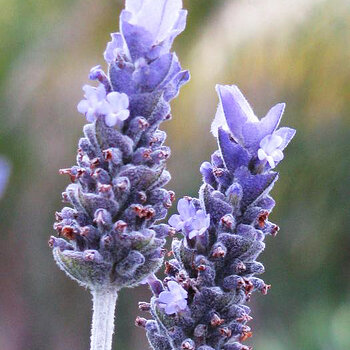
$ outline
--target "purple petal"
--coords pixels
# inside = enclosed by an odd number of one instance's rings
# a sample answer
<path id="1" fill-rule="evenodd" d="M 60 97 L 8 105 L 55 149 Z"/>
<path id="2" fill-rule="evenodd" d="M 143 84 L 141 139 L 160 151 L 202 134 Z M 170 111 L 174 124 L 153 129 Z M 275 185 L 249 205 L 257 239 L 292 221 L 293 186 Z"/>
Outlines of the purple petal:
<path id="1" fill-rule="evenodd" d="M 178 305 L 179 310 L 185 310 L 187 306 L 187 301 L 184 299 L 181 300 L 177 302 L 177 307 Z"/>
<path id="2" fill-rule="evenodd" d="M 104 57 L 107 63 L 109 63 L 113 62 L 116 58 L 115 53 L 117 49 L 122 50 L 124 46 L 124 40 L 121 34 L 119 33 L 111 33 L 112 41 L 108 42 L 106 49 L 104 53 Z"/>
<path id="3" fill-rule="evenodd" d="M 170 315 L 176 313 L 177 311 L 177 305 L 174 303 L 169 303 L 171 304 L 167 304 L 165 307 L 165 312 Z"/>
<path id="4" fill-rule="evenodd" d="M 219 97 L 223 110 L 227 124 L 233 136 L 236 141 L 243 142 L 242 127 L 247 122 L 257 122 L 258 120 L 254 113 L 249 104 L 240 91 L 237 86 L 227 86 L 217 85 L 216 89 L 218 93 Z"/>
<path id="5" fill-rule="evenodd" d="M 116 125 L 118 119 L 116 114 L 112 113 L 110 113 L 105 116 L 105 122 L 107 126 L 112 127 Z"/>
<path id="6" fill-rule="evenodd" d="M 104 100 L 100 102 L 95 106 L 96 113 L 100 115 L 106 115 L 110 113 L 112 113 L 111 107 L 109 103 L 106 101 Z"/>
<path id="7" fill-rule="evenodd" d="M 152 91 L 159 85 L 163 82 L 167 75 L 172 64 L 173 58 L 173 54 L 169 53 L 160 57 L 153 62 L 151 64 L 140 69 L 140 74 L 138 77 L 141 86 L 147 91 Z"/>
<path id="8" fill-rule="evenodd" d="M 96 89 L 96 95 L 99 101 L 104 100 L 102 99 L 106 98 L 106 92 L 105 88 L 103 84 L 99 84 L 99 85 Z"/>
<path id="9" fill-rule="evenodd" d="M 274 151 L 272 155 L 273 158 L 275 162 L 281 162 L 279 161 L 283 160 L 284 156 L 281 150 L 279 149 L 278 149 Z"/>
<path id="10" fill-rule="evenodd" d="M 181 71 L 171 80 L 170 80 L 164 88 L 164 100 L 169 101 L 177 96 L 182 85 L 186 84 L 190 79 L 190 75 L 188 71 Z"/>
<path id="11" fill-rule="evenodd" d="M 280 103 L 270 109 L 266 116 L 259 122 L 249 122 L 244 125 L 242 130 L 243 140 L 244 145 L 251 153 L 255 153 L 259 149 L 260 141 L 268 135 L 273 133 L 277 128 L 282 117 L 285 106 L 285 103 Z"/>
<path id="12" fill-rule="evenodd" d="M 262 161 L 266 159 L 267 157 L 267 155 L 265 151 L 261 148 L 258 150 L 258 159 Z"/>
<path id="13" fill-rule="evenodd" d="M 175 214 L 171 216 L 168 222 L 170 226 L 174 227 L 177 230 L 181 230 L 183 226 L 183 223 L 180 217 L 180 215 L 176 214 Z"/>
<path id="14" fill-rule="evenodd" d="M 124 109 L 117 113 L 117 116 L 120 121 L 125 121 L 130 115 L 130 111 L 126 109 Z"/>
<path id="15" fill-rule="evenodd" d="M 207 231 L 207 227 L 209 226 L 205 227 L 204 227 L 198 231 L 198 236 L 203 236 L 203 234 Z"/>
<path id="16" fill-rule="evenodd" d="M 278 173 L 272 172 L 266 174 L 252 175 L 248 169 L 243 167 L 236 170 L 235 175 L 240 185 L 242 186 L 243 190 L 242 206 L 246 207 L 253 204 L 257 201 L 266 193 L 270 190 L 275 182 L 278 178 Z"/>
<path id="17" fill-rule="evenodd" d="M 166 38 L 171 30 L 175 25 L 178 19 L 179 12 L 182 7 L 182 0 L 144 0 L 141 5 L 138 1 L 132 1 L 127 4 L 126 8 L 132 15 L 129 23 L 135 25 L 142 27 L 151 33 L 155 41 L 160 42 Z"/>
<path id="18" fill-rule="evenodd" d="M 179 213 L 182 220 L 186 220 L 193 217 L 195 215 L 196 211 L 195 207 L 193 206 L 192 202 L 185 198 L 183 198 L 179 200 L 177 208 Z"/>
<path id="19" fill-rule="evenodd" d="M 163 7 L 160 7 L 159 16 L 159 21 L 155 27 L 156 31 L 156 39 L 158 43 L 164 40 L 168 37 L 170 33 L 173 29 L 175 25 L 177 25 L 179 13 L 182 8 L 182 0 L 147 0 L 150 2 L 154 3 L 158 2 Z"/>
<path id="20" fill-rule="evenodd" d="M 170 291 L 173 292 L 177 292 L 181 287 L 177 282 L 173 281 L 169 281 L 167 285 Z"/>
<path id="21" fill-rule="evenodd" d="M 213 121 L 211 125 L 211 131 L 214 137 L 218 138 L 218 129 L 221 128 L 228 131 L 228 128 L 224 112 L 223 108 L 222 103 L 219 103 L 217 109 L 216 114 Z"/>
<path id="22" fill-rule="evenodd" d="M 129 105 L 129 100 L 127 95 L 123 93 L 116 92 L 112 92 L 107 95 L 107 99 L 109 103 L 110 103 L 112 107 L 114 112 L 119 112 L 120 110 L 127 109 Z"/>
<path id="23" fill-rule="evenodd" d="M 85 96 L 87 99 L 94 98 L 96 94 L 96 88 L 92 86 L 85 84 L 82 88 L 85 94 Z"/>
<path id="24" fill-rule="evenodd" d="M 89 108 L 89 104 L 87 100 L 81 100 L 77 106 L 77 109 L 79 113 L 86 114 Z"/>
<path id="25" fill-rule="evenodd" d="M 125 8 L 127 11 L 134 12 L 138 12 L 140 10 L 143 3 L 143 0 L 126 0 L 125 4 Z"/>
<path id="26" fill-rule="evenodd" d="M 240 145 L 231 140 L 229 134 L 221 128 L 219 128 L 218 133 L 218 141 L 221 153 L 223 157 L 224 162 L 227 169 L 232 175 L 235 170 L 241 166 L 247 166 L 250 159 L 248 152 Z"/>
<path id="27" fill-rule="evenodd" d="M 120 24 L 122 33 L 127 45 L 131 57 L 134 61 L 141 57 L 145 57 L 148 52 L 152 46 L 153 42 L 152 34 L 143 28 L 129 23 L 131 17 L 131 13 L 127 11 L 123 10 L 120 17 Z"/>
<path id="28" fill-rule="evenodd" d="M 188 237 L 190 239 L 192 239 L 196 237 L 198 233 L 198 230 L 194 229 L 196 230 L 191 230 L 193 231 L 189 232 Z"/>
<path id="29" fill-rule="evenodd" d="M 169 291 L 162 291 L 159 296 L 158 301 L 160 303 L 167 304 L 173 301 L 173 296 L 171 292 Z"/>
<path id="30" fill-rule="evenodd" d="M 215 178 L 213 174 L 213 168 L 210 162 L 203 162 L 200 168 L 200 173 L 202 174 L 203 178 L 206 183 L 211 184 L 215 183 Z"/>
<path id="31" fill-rule="evenodd" d="M 286 104 L 284 103 L 280 103 L 271 108 L 265 117 L 261 119 L 260 123 L 261 123 L 263 128 L 270 131 L 271 132 L 267 132 L 267 134 L 271 134 L 277 129 L 283 115 L 285 108 Z"/>
<path id="32" fill-rule="evenodd" d="M 296 130 L 287 127 L 283 127 L 279 129 L 274 133 L 274 134 L 283 138 L 282 144 L 279 147 L 279 149 L 283 150 L 289 143 L 293 138 L 295 136 Z"/>

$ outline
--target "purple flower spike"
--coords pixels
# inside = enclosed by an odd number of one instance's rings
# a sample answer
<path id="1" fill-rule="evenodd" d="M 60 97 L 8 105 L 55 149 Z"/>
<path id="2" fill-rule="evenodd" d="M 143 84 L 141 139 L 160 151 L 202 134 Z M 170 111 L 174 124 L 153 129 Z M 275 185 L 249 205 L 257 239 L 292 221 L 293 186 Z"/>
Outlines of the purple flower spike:
<path id="1" fill-rule="evenodd" d="M 164 219 L 174 199 L 174 193 L 163 188 L 172 179 L 166 168 L 166 162 L 172 151 L 165 145 L 166 133 L 159 130 L 160 124 L 170 119 L 171 111 L 170 101 L 177 96 L 181 86 L 189 80 L 189 73 L 182 70 L 178 57 L 171 49 L 172 40 L 185 28 L 186 11 L 182 10 L 182 0 L 127 0 L 125 9 L 120 16 L 120 33 L 113 33 L 104 53 L 104 57 L 108 65 L 107 75 L 99 65 L 92 68 L 89 75 L 91 80 L 97 80 L 100 84 L 96 87 L 84 85 L 84 98 L 77 106 L 78 111 L 86 116 L 88 124 L 83 127 L 84 135 L 79 141 L 76 166 L 60 170 L 60 174 L 68 174 L 71 182 L 63 193 L 62 198 L 69 206 L 56 213 L 55 227 L 60 239 L 51 238 L 49 243 L 58 266 L 81 285 L 90 289 L 93 295 L 94 312 L 92 325 L 91 350 L 111 350 L 114 319 L 114 309 L 118 291 L 125 287 L 135 287 L 147 279 L 153 292 L 158 296 L 163 290 L 163 283 L 152 276 L 163 263 L 165 238 L 174 232 L 173 228 L 159 221 Z M 169 292 L 172 299 L 163 294 L 167 312 L 176 312 L 185 308 L 187 292 L 174 282 L 169 284 Z M 180 221 L 189 221 L 189 232 L 195 230 L 191 235 L 201 234 L 205 225 L 204 214 L 194 208 L 193 216 L 189 211 Z"/>
<path id="2" fill-rule="evenodd" d="M 158 300 L 159 306 L 165 310 L 166 314 L 171 315 L 185 310 L 187 306 L 187 298 L 188 294 L 186 290 L 175 281 L 168 281 L 168 287 L 169 291 L 162 291 L 159 296 Z"/>
<path id="3" fill-rule="evenodd" d="M 259 149 L 264 149 L 260 144 L 264 138 L 276 132 L 284 111 L 285 103 L 280 103 L 271 108 L 265 117 L 260 120 L 256 117 L 251 107 L 237 86 L 228 86 L 218 85 L 216 87 L 220 100 L 219 105 L 215 119 L 212 125 L 212 131 L 215 137 L 220 126 L 225 130 L 229 130 L 234 140 L 247 150 L 253 155 L 256 155 Z M 294 130 L 289 128 L 289 132 L 279 136 L 283 138 L 278 150 L 282 151 L 284 147 L 283 145 L 288 143 L 294 135 Z M 274 164 L 282 159 L 279 151 L 275 156 Z M 269 158 L 272 165 L 272 158 Z"/>
<path id="4" fill-rule="evenodd" d="M 77 165 L 59 172 L 69 175 L 72 182 L 62 196 L 74 208 L 64 208 L 56 217 L 55 228 L 61 237 L 72 243 L 74 254 L 65 255 L 65 251 L 53 246 L 54 256 L 59 266 L 71 277 L 92 290 L 101 288 L 114 289 L 135 286 L 159 268 L 164 256 L 162 248 L 165 243 L 165 237 L 174 230 L 168 225 L 156 223 L 166 217 L 173 195 L 163 187 L 171 180 L 165 164 L 171 150 L 164 145 L 166 135 L 158 129 L 171 113 L 170 101 L 178 94 L 180 88 L 189 78 L 188 71 L 183 71 L 175 53 L 170 52 L 171 46 L 167 46 L 183 26 L 184 12 L 181 0 L 126 0 L 126 8 L 121 15 L 121 33 L 111 33 L 112 40 L 108 43 L 104 56 L 108 64 L 108 75 L 98 65 L 92 68 L 89 75 L 90 79 L 97 80 L 100 84 L 96 87 L 84 85 L 84 98 L 77 106 L 78 111 L 85 115 L 89 124 L 84 126 L 84 135 L 79 142 Z M 189 227 L 189 232 L 196 229 L 200 234 L 201 216 L 197 217 L 194 209 L 193 227 Z M 88 254 L 87 259 L 81 258 L 84 251 L 98 251 L 102 259 L 92 260 L 97 254 Z M 159 45 L 160 57 L 150 57 L 149 53 Z M 190 219 L 192 214 L 188 213 L 185 221 Z"/>
<path id="5" fill-rule="evenodd" d="M 199 199 L 186 197 L 178 202 L 178 214 L 171 217 L 168 223 L 185 234 L 181 240 L 174 238 L 171 246 L 173 258 L 166 263 L 164 285 L 172 283 L 173 287 L 161 293 L 153 292 L 152 302 L 147 305 L 154 319 L 151 327 L 146 327 L 147 336 L 154 350 L 176 350 L 180 349 L 199 350 L 246 350 L 251 349 L 241 343 L 253 335 L 247 323 L 251 320 L 249 307 L 245 305 L 251 298 L 253 292 L 258 291 L 265 296 L 271 286 L 256 276 L 265 272 L 263 264 L 257 261 L 265 246 L 265 238 L 275 236 L 280 228 L 268 220 L 275 203 L 269 194 L 278 178 L 278 173 L 272 170 L 283 158 L 283 150 L 296 132 L 292 129 L 283 127 L 276 131 L 285 105 L 279 104 L 272 108 L 266 117 L 259 121 L 244 97 L 236 86 L 218 86 L 217 88 L 219 94 L 220 102 L 212 130 L 216 136 L 219 149 L 212 154 L 211 162 L 204 162 L 200 169 L 204 182 L 199 191 Z M 189 290 L 186 303 L 186 312 L 178 312 L 185 304 L 183 299 L 186 294 L 174 280 Z"/>

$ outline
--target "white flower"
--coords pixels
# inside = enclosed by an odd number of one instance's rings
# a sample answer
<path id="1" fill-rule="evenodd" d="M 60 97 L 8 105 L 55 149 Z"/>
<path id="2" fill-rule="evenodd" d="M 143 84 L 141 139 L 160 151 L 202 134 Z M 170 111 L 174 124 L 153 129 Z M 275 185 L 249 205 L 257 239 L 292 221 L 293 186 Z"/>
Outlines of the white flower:
<path id="1" fill-rule="evenodd" d="M 85 99 L 79 102 L 77 108 L 80 113 L 84 114 L 89 122 L 93 122 L 96 118 L 97 115 L 102 114 L 105 109 L 106 100 L 105 102 L 106 92 L 104 87 L 101 83 L 97 88 L 92 86 L 86 85 L 83 86 L 84 95 Z"/>
<path id="2" fill-rule="evenodd" d="M 260 144 L 260 148 L 258 151 L 258 156 L 259 160 L 263 161 L 266 160 L 269 164 L 272 169 L 276 166 L 276 163 L 280 162 L 284 157 L 283 152 L 278 148 L 282 145 L 283 141 L 282 137 L 281 137 L 277 135 L 273 134 L 265 137 L 261 140 Z"/>
<path id="3" fill-rule="evenodd" d="M 107 100 L 108 104 L 105 116 L 105 121 L 107 125 L 111 127 L 116 125 L 118 121 L 125 121 L 129 117 L 130 113 L 128 109 L 129 105 L 129 97 L 124 93 L 112 92 L 107 95 Z"/>

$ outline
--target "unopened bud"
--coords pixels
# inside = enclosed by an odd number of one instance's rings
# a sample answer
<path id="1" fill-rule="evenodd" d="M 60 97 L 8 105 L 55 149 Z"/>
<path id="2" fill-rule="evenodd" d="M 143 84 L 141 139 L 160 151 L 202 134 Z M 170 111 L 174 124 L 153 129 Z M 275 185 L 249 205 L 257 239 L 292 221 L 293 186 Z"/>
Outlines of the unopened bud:
<path id="1" fill-rule="evenodd" d="M 145 328 L 146 326 L 146 322 L 148 321 L 144 318 L 138 317 L 135 319 L 135 325 L 139 327 Z"/>

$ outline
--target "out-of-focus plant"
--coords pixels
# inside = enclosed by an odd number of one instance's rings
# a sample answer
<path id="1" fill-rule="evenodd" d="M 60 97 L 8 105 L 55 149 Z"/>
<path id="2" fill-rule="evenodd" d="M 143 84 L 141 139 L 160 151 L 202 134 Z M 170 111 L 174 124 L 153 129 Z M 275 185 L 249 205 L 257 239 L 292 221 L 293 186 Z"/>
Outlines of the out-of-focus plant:
<path id="1" fill-rule="evenodd" d="M 10 172 L 10 170 L 11 168 L 9 163 L 6 158 L 0 157 L 0 198 L 1 198 L 5 191 L 7 183 L 8 183 L 8 179 Z"/>
<path id="2" fill-rule="evenodd" d="M 72 182 L 63 194 L 63 200 L 72 205 L 57 212 L 55 225 L 59 238 L 51 237 L 49 243 L 58 266 L 81 285 L 90 289 L 93 296 L 93 312 L 91 350 L 111 350 L 114 325 L 114 311 L 118 292 L 121 288 L 136 286 L 159 268 L 163 260 L 165 237 L 174 230 L 167 224 L 157 224 L 157 220 L 164 219 L 174 199 L 174 193 L 163 188 L 170 179 L 165 163 L 170 154 L 170 149 L 163 145 L 166 137 L 165 132 L 159 130 L 160 123 L 171 118 L 169 101 L 177 96 L 180 87 L 189 80 L 188 71 L 182 71 L 175 53 L 170 52 L 173 41 L 185 28 L 187 11 L 182 10 L 182 0 L 127 0 L 120 17 L 120 33 L 111 33 L 112 41 L 108 43 L 104 56 L 109 68 L 107 76 L 99 65 L 90 70 L 90 79 L 100 82 L 97 87 L 87 85 L 83 87 L 85 98 L 78 105 L 78 111 L 86 116 L 89 123 L 84 128 L 84 137 L 80 139 L 77 157 L 77 165 L 59 172 L 69 175 Z"/>

